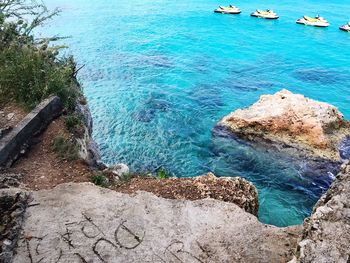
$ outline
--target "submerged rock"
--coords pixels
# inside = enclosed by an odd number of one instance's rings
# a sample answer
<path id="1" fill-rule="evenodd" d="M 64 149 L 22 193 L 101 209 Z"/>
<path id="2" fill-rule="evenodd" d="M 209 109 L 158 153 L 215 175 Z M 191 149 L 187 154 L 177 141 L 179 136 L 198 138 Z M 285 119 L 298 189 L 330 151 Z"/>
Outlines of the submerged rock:
<path id="1" fill-rule="evenodd" d="M 315 206 L 311 217 L 305 220 L 302 239 L 299 243 L 298 250 L 298 259 L 293 262 L 312 263 L 310 262 L 325 263 L 346 263 L 350 262 L 350 162 L 348 161 L 342 168 L 339 174 L 328 191 L 320 199 Z"/>
<path id="2" fill-rule="evenodd" d="M 298 79 L 304 82 L 308 82 L 315 83 L 323 85 L 328 85 L 335 84 L 339 82 L 345 82 L 348 80 L 349 76 L 346 72 L 342 71 L 332 70 L 321 68 L 308 68 L 306 69 L 300 69 L 295 71 L 293 75 Z"/>
<path id="3" fill-rule="evenodd" d="M 282 90 L 273 95 L 264 95 L 260 97 L 260 100 L 247 109 L 238 109 L 222 119 L 217 125 L 227 128 L 236 135 L 252 141 L 256 141 L 272 143 L 280 149 L 302 155 L 337 161 L 341 160 L 338 148 L 341 143 L 350 133 L 350 123 L 344 119 L 343 115 L 334 106 L 307 98 L 299 94 L 294 94 L 287 90 Z"/>
<path id="4" fill-rule="evenodd" d="M 111 262 L 115 263 L 148 262 L 156 263 L 168 262 L 286 262 L 292 258 L 297 239 L 300 233 L 300 227 L 280 228 L 260 223 L 256 217 L 246 212 L 234 204 L 210 199 L 193 201 L 162 199 L 150 193 L 140 192 L 133 196 L 97 187 L 88 183 L 82 184 L 67 184 L 61 185 L 52 190 L 33 192 L 33 203 L 38 204 L 28 208 L 21 241 L 19 242 L 16 256 L 14 262 L 38 262 L 43 258 L 45 262 Z"/>

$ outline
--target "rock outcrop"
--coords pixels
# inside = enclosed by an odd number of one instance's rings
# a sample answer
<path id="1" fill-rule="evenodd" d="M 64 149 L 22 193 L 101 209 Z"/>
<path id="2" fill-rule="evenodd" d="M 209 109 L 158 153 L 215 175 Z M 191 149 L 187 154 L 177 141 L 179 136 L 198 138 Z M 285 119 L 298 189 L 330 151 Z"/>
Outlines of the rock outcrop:
<path id="1" fill-rule="evenodd" d="M 294 94 L 287 90 L 282 90 L 273 95 L 264 95 L 260 97 L 260 100 L 247 109 L 238 109 L 222 119 L 217 125 L 227 128 L 236 135 L 252 141 L 264 141 L 270 143 L 274 143 L 280 148 L 292 148 L 297 149 L 298 154 L 336 161 L 341 159 L 338 148 L 342 141 L 346 139 L 350 134 L 350 123 L 344 119 L 342 114 L 334 106 L 307 98 L 299 94 Z"/>
<path id="2" fill-rule="evenodd" d="M 252 183 L 240 177 L 217 177 L 212 173 L 208 173 L 207 175 L 190 178 L 182 178 L 172 177 L 160 180 L 153 177 L 138 177 L 134 178 L 129 182 L 122 185 L 116 189 L 121 192 L 131 194 L 141 190 L 144 191 L 151 192 L 160 197 L 171 199 L 200 200 L 201 199 L 210 198 L 232 203 L 236 204 L 247 212 L 257 216 L 259 206 L 257 189 Z"/>
<path id="3" fill-rule="evenodd" d="M 91 113 L 88 106 L 83 97 L 76 101 L 75 112 L 82 117 L 83 123 L 83 132 L 80 136 L 76 136 L 76 140 L 79 146 L 79 157 L 86 162 L 89 166 L 98 168 L 102 170 L 106 168 L 106 167 L 101 160 L 100 152 L 97 143 L 93 140 L 92 135 L 93 122 L 92 118 Z"/>
<path id="4" fill-rule="evenodd" d="M 297 239 L 300 233 L 300 228 L 296 227 L 286 228 L 279 228 L 260 223 L 256 217 L 246 212 L 234 204 L 210 199 L 194 201 L 162 199 L 150 193 L 140 192 L 133 196 L 97 187 L 88 183 L 81 184 L 67 184 L 61 185 L 52 190 L 33 192 L 33 206 L 28 206 L 22 237 L 18 244 L 17 254 L 14 262 L 38 262 L 43 258 L 45 262 L 104 262 L 122 263 L 141 262 L 259 262 L 286 262 L 292 258 Z"/>
<path id="5" fill-rule="evenodd" d="M 19 187 L 21 183 L 20 183 L 24 176 L 23 175 L 23 174 L 6 173 L 2 173 L 0 170 L 0 189 L 9 188 Z"/>
<path id="6" fill-rule="evenodd" d="M 21 190 L 12 188 L 13 189 L 6 189 L 0 190 L 0 263 L 12 263 L 13 259 L 14 251 L 17 244 L 19 238 L 28 201 L 28 197 L 27 193 Z"/>
<path id="7" fill-rule="evenodd" d="M 341 172 L 340 172 L 330 188 L 321 198 L 315 206 L 311 217 L 305 220 L 302 239 L 298 246 L 298 258 L 297 262 L 309 263 L 313 262 L 322 263 L 350 263 L 350 163 L 349 161 L 342 166 Z"/>

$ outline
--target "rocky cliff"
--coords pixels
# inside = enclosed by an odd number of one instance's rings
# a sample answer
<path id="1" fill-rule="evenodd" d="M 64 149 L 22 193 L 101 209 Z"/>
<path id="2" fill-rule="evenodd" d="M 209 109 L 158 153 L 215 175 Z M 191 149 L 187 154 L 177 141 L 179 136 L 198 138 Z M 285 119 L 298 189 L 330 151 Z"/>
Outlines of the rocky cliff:
<path id="1" fill-rule="evenodd" d="M 83 122 L 83 133 L 75 137 L 80 149 L 79 152 L 79 157 L 92 167 L 95 167 L 103 169 L 105 168 L 105 165 L 102 163 L 99 149 L 97 143 L 93 140 L 92 136 L 93 122 L 92 118 L 91 113 L 88 106 L 83 97 L 81 97 L 76 103 L 75 112 L 82 118 Z"/>
<path id="2" fill-rule="evenodd" d="M 303 230 L 302 239 L 299 243 L 298 248 L 298 258 L 297 262 L 309 263 L 313 262 L 322 263 L 350 263 L 350 161 L 347 161 L 342 167 L 340 172 L 330 188 L 320 199 L 315 206 L 311 217 L 307 218 L 304 223 Z"/>

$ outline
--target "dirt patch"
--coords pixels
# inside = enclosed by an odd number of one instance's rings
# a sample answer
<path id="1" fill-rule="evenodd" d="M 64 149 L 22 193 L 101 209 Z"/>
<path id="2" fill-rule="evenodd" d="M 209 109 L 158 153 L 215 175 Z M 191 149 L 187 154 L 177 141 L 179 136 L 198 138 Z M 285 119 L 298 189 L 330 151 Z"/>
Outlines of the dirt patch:
<path id="1" fill-rule="evenodd" d="M 9 126 L 13 127 L 27 115 L 27 112 L 22 109 L 18 106 L 12 103 L 9 103 L 4 106 L 0 106 L 0 128 L 3 128 Z"/>
<path id="2" fill-rule="evenodd" d="M 158 179 L 151 177 L 137 177 L 126 183 L 120 186 L 115 188 L 115 190 L 124 193 L 133 194 L 139 191 L 145 191 L 150 192 L 160 197 L 172 199 L 197 200 L 207 198 L 211 198 L 236 204 L 248 212 L 257 215 L 258 209 L 258 195 L 256 189 L 253 184 L 239 177 L 226 178 L 219 178 L 209 172 L 209 175 L 192 178 L 178 178 Z"/>
<path id="3" fill-rule="evenodd" d="M 20 173 L 24 175 L 22 183 L 24 187 L 33 190 L 50 189 L 62 183 L 75 182 L 89 182 L 92 174 L 91 169 L 82 161 L 69 161 L 60 159 L 54 151 L 52 145 L 54 139 L 58 136 L 69 137 L 72 135 L 66 130 L 63 117 L 60 117 L 51 123 L 45 131 L 40 136 L 36 138 L 37 142 L 31 149 L 28 154 L 17 161 L 8 172 L 15 173 Z"/>
<path id="4" fill-rule="evenodd" d="M 27 115 L 27 112 L 25 111 L 21 108 L 12 103 L 9 103 L 5 105 L 0 105 L 0 139 L 4 136 L 14 127 Z"/>

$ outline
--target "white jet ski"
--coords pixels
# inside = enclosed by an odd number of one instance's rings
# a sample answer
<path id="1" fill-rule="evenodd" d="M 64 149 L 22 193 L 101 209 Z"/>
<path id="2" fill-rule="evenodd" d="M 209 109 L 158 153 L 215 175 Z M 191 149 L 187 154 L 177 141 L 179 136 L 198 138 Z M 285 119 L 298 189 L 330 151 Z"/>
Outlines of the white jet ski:
<path id="1" fill-rule="evenodd" d="M 338 28 L 341 30 L 348 32 L 350 32 L 350 22 L 347 23 L 347 24 L 340 27 Z"/>
<path id="2" fill-rule="evenodd" d="M 277 19 L 280 17 L 272 10 L 268 10 L 270 9 L 265 10 L 261 10 L 257 9 L 256 11 L 251 14 L 251 16 L 256 17 L 267 19 Z"/>
<path id="3" fill-rule="evenodd" d="M 216 9 L 214 11 L 215 13 L 230 14 L 240 14 L 241 12 L 241 11 L 238 7 L 231 5 L 227 7 L 221 6 L 220 6 Z"/>
<path id="4" fill-rule="evenodd" d="M 327 20 L 322 17 L 318 16 L 317 16 L 314 18 L 308 16 L 304 16 L 304 17 L 297 20 L 296 23 L 301 24 L 318 27 L 328 27 L 330 25 Z"/>

